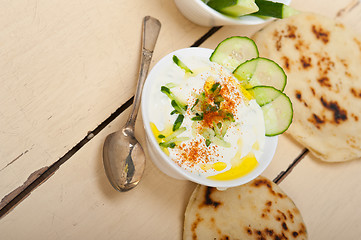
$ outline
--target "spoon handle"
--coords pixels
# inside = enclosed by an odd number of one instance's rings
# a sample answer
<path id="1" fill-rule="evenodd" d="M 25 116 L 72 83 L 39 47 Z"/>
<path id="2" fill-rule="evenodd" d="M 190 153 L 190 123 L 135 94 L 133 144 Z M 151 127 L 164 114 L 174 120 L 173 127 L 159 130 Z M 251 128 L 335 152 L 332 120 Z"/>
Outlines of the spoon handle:
<path id="1" fill-rule="evenodd" d="M 156 44 L 157 39 L 160 31 L 161 25 L 160 21 L 150 16 L 146 16 L 143 20 L 142 39 L 142 47 L 141 60 L 139 72 L 139 76 L 135 95 L 132 110 L 126 125 L 127 130 L 133 132 L 136 118 L 138 113 L 143 86 L 147 76 L 154 49 Z"/>

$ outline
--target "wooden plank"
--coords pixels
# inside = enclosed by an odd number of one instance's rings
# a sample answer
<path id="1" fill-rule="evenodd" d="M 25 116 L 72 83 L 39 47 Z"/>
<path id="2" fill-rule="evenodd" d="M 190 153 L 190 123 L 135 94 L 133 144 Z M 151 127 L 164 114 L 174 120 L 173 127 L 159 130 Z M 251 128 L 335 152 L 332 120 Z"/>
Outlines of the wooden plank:
<path id="1" fill-rule="evenodd" d="M 56 0 L 48 1 L 4 1 L 0 10 L 0 80 L 1 84 L 0 93 L 0 199 L 17 187 L 21 186 L 31 174 L 53 163 L 61 157 L 106 118 L 134 94 L 140 51 L 141 28 L 142 18 L 150 13 L 161 20 L 163 25 L 155 53 L 154 60 L 173 49 L 189 46 L 197 39 L 207 32 L 209 28 L 199 27 L 186 20 L 178 11 L 173 1 L 145 1 L 139 0 L 129 1 L 121 0 L 95 1 L 75 0 L 70 3 Z"/>
<path id="2" fill-rule="evenodd" d="M 361 160 L 342 163 L 327 163 L 321 162 L 308 155 L 280 185 L 282 189 L 288 193 L 293 199 L 299 208 L 306 223 L 309 234 L 309 239 L 358 239 L 361 234 L 361 230 L 360 226 L 361 220 L 361 209 L 359 205 L 361 201 L 361 187 L 360 183 Z"/>

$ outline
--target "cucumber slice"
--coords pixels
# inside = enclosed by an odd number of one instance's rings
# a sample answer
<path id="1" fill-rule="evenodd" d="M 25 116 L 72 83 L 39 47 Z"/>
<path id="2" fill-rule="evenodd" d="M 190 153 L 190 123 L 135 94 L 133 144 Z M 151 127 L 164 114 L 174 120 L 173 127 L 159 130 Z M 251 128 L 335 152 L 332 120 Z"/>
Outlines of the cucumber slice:
<path id="1" fill-rule="evenodd" d="M 248 83 L 252 77 L 257 68 L 258 58 L 254 58 L 254 59 L 249 60 L 241 64 L 233 71 L 233 75 L 238 79 L 242 86 L 244 86 L 247 90 L 248 86 Z"/>
<path id="2" fill-rule="evenodd" d="M 287 130 L 292 122 L 293 114 L 293 110 L 291 101 L 287 95 L 272 87 L 264 86 L 260 86 L 258 91 L 266 91 L 263 93 L 265 97 L 262 101 L 266 102 L 273 98 L 275 98 L 266 104 L 262 105 L 261 109 L 262 109 L 264 117 L 265 125 L 265 136 L 273 136 L 281 134 Z M 277 91 L 279 93 L 270 93 L 273 91 Z"/>
<path id="3" fill-rule="evenodd" d="M 247 37 L 234 36 L 224 40 L 220 43 L 218 45 L 210 57 L 210 61 L 217 63 L 227 68 L 232 72 L 239 65 L 244 62 L 253 58 L 257 58 L 259 55 L 258 49 L 254 41 Z"/>
<path id="4" fill-rule="evenodd" d="M 257 4 L 256 6 L 255 0 L 211 0 L 209 1 L 208 1 L 207 5 L 216 10 L 220 12 L 230 16 L 237 17 L 248 14 L 256 12 L 259 10 Z"/>
<path id="5" fill-rule="evenodd" d="M 259 57 L 245 62 L 237 67 L 233 73 L 236 78 L 240 81 L 243 86 L 247 89 L 257 86 L 271 86 L 281 91 L 283 91 L 286 85 L 287 77 L 283 69 L 276 63 L 270 59 L 264 58 Z"/>
<path id="6" fill-rule="evenodd" d="M 264 86 L 257 86 L 253 88 L 248 90 L 254 97 L 256 101 L 261 107 L 271 102 L 281 95 L 282 93 L 282 92 L 272 87 Z"/>
<path id="7" fill-rule="evenodd" d="M 182 69 L 186 71 L 185 72 L 193 73 L 178 57 L 174 55 L 173 56 L 173 62 Z"/>
<path id="8" fill-rule="evenodd" d="M 263 16 L 267 16 L 282 19 L 299 13 L 299 11 L 282 3 L 274 2 L 266 0 L 255 0 L 255 2 L 259 8 L 259 11 L 254 13 L 256 15 Z"/>

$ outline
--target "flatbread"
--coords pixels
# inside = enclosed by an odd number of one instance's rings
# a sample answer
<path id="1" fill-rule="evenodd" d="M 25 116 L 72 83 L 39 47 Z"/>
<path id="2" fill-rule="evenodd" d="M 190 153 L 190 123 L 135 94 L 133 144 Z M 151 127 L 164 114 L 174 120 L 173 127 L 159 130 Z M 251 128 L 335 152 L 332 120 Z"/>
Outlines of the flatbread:
<path id="1" fill-rule="evenodd" d="M 185 215 L 183 238 L 185 240 L 196 239 L 201 240 L 206 239 L 215 240 L 228 239 L 238 239 L 242 240 L 251 239 L 260 239 L 264 240 L 271 239 L 307 239 L 307 234 L 306 227 L 299 210 L 288 196 L 275 183 L 264 177 L 260 176 L 252 181 L 244 185 L 238 187 L 230 188 L 224 191 L 220 191 L 215 188 L 199 185 L 195 189 L 191 197 L 186 210 Z"/>
<path id="2" fill-rule="evenodd" d="M 294 117 L 293 122 L 287 132 L 312 152 L 315 156 L 324 161 L 337 162 L 356 159 L 361 157 L 361 37 L 357 34 L 340 23 L 326 17 L 310 13 L 304 13 L 285 19 L 276 21 L 268 25 L 253 36 L 261 56 L 272 59 L 283 67 L 288 77 L 288 81 L 285 91 L 292 101 L 294 110 Z"/>

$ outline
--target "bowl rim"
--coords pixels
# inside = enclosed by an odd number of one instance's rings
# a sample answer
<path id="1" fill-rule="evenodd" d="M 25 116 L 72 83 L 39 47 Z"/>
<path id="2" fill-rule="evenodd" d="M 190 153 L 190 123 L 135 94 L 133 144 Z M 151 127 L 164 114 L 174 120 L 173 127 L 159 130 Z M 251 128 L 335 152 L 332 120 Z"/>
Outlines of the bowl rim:
<path id="1" fill-rule="evenodd" d="M 278 136 L 270 137 L 266 137 L 264 151 L 259 162 L 259 165 L 252 171 L 244 176 L 231 180 L 212 180 L 200 177 L 184 169 L 179 166 L 161 150 L 151 129 L 147 105 L 149 102 L 150 92 L 152 84 L 155 80 L 154 75 L 161 69 L 163 65 L 172 60 L 172 56 L 180 52 L 188 54 L 198 50 L 198 53 L 209 57 L 214 50 L 212 49 L 196 47 L 185 48 L 179 49 L 169 53 L 160 59 L 152 68 L 148 75 L 143 88 L 141 103 L 143 126 L 145 130 L 146 136 L 149 142 L 148 147 L 152 147 L 155 152 L 173 169 L 179 174 L 186 179 L 196 183 L 212 187 L 223 188 L 235 187 L 246 183 L 252 180 L 261 174 L 269 165 L 272 160 L 276 150 L 278 141 Z"/>

